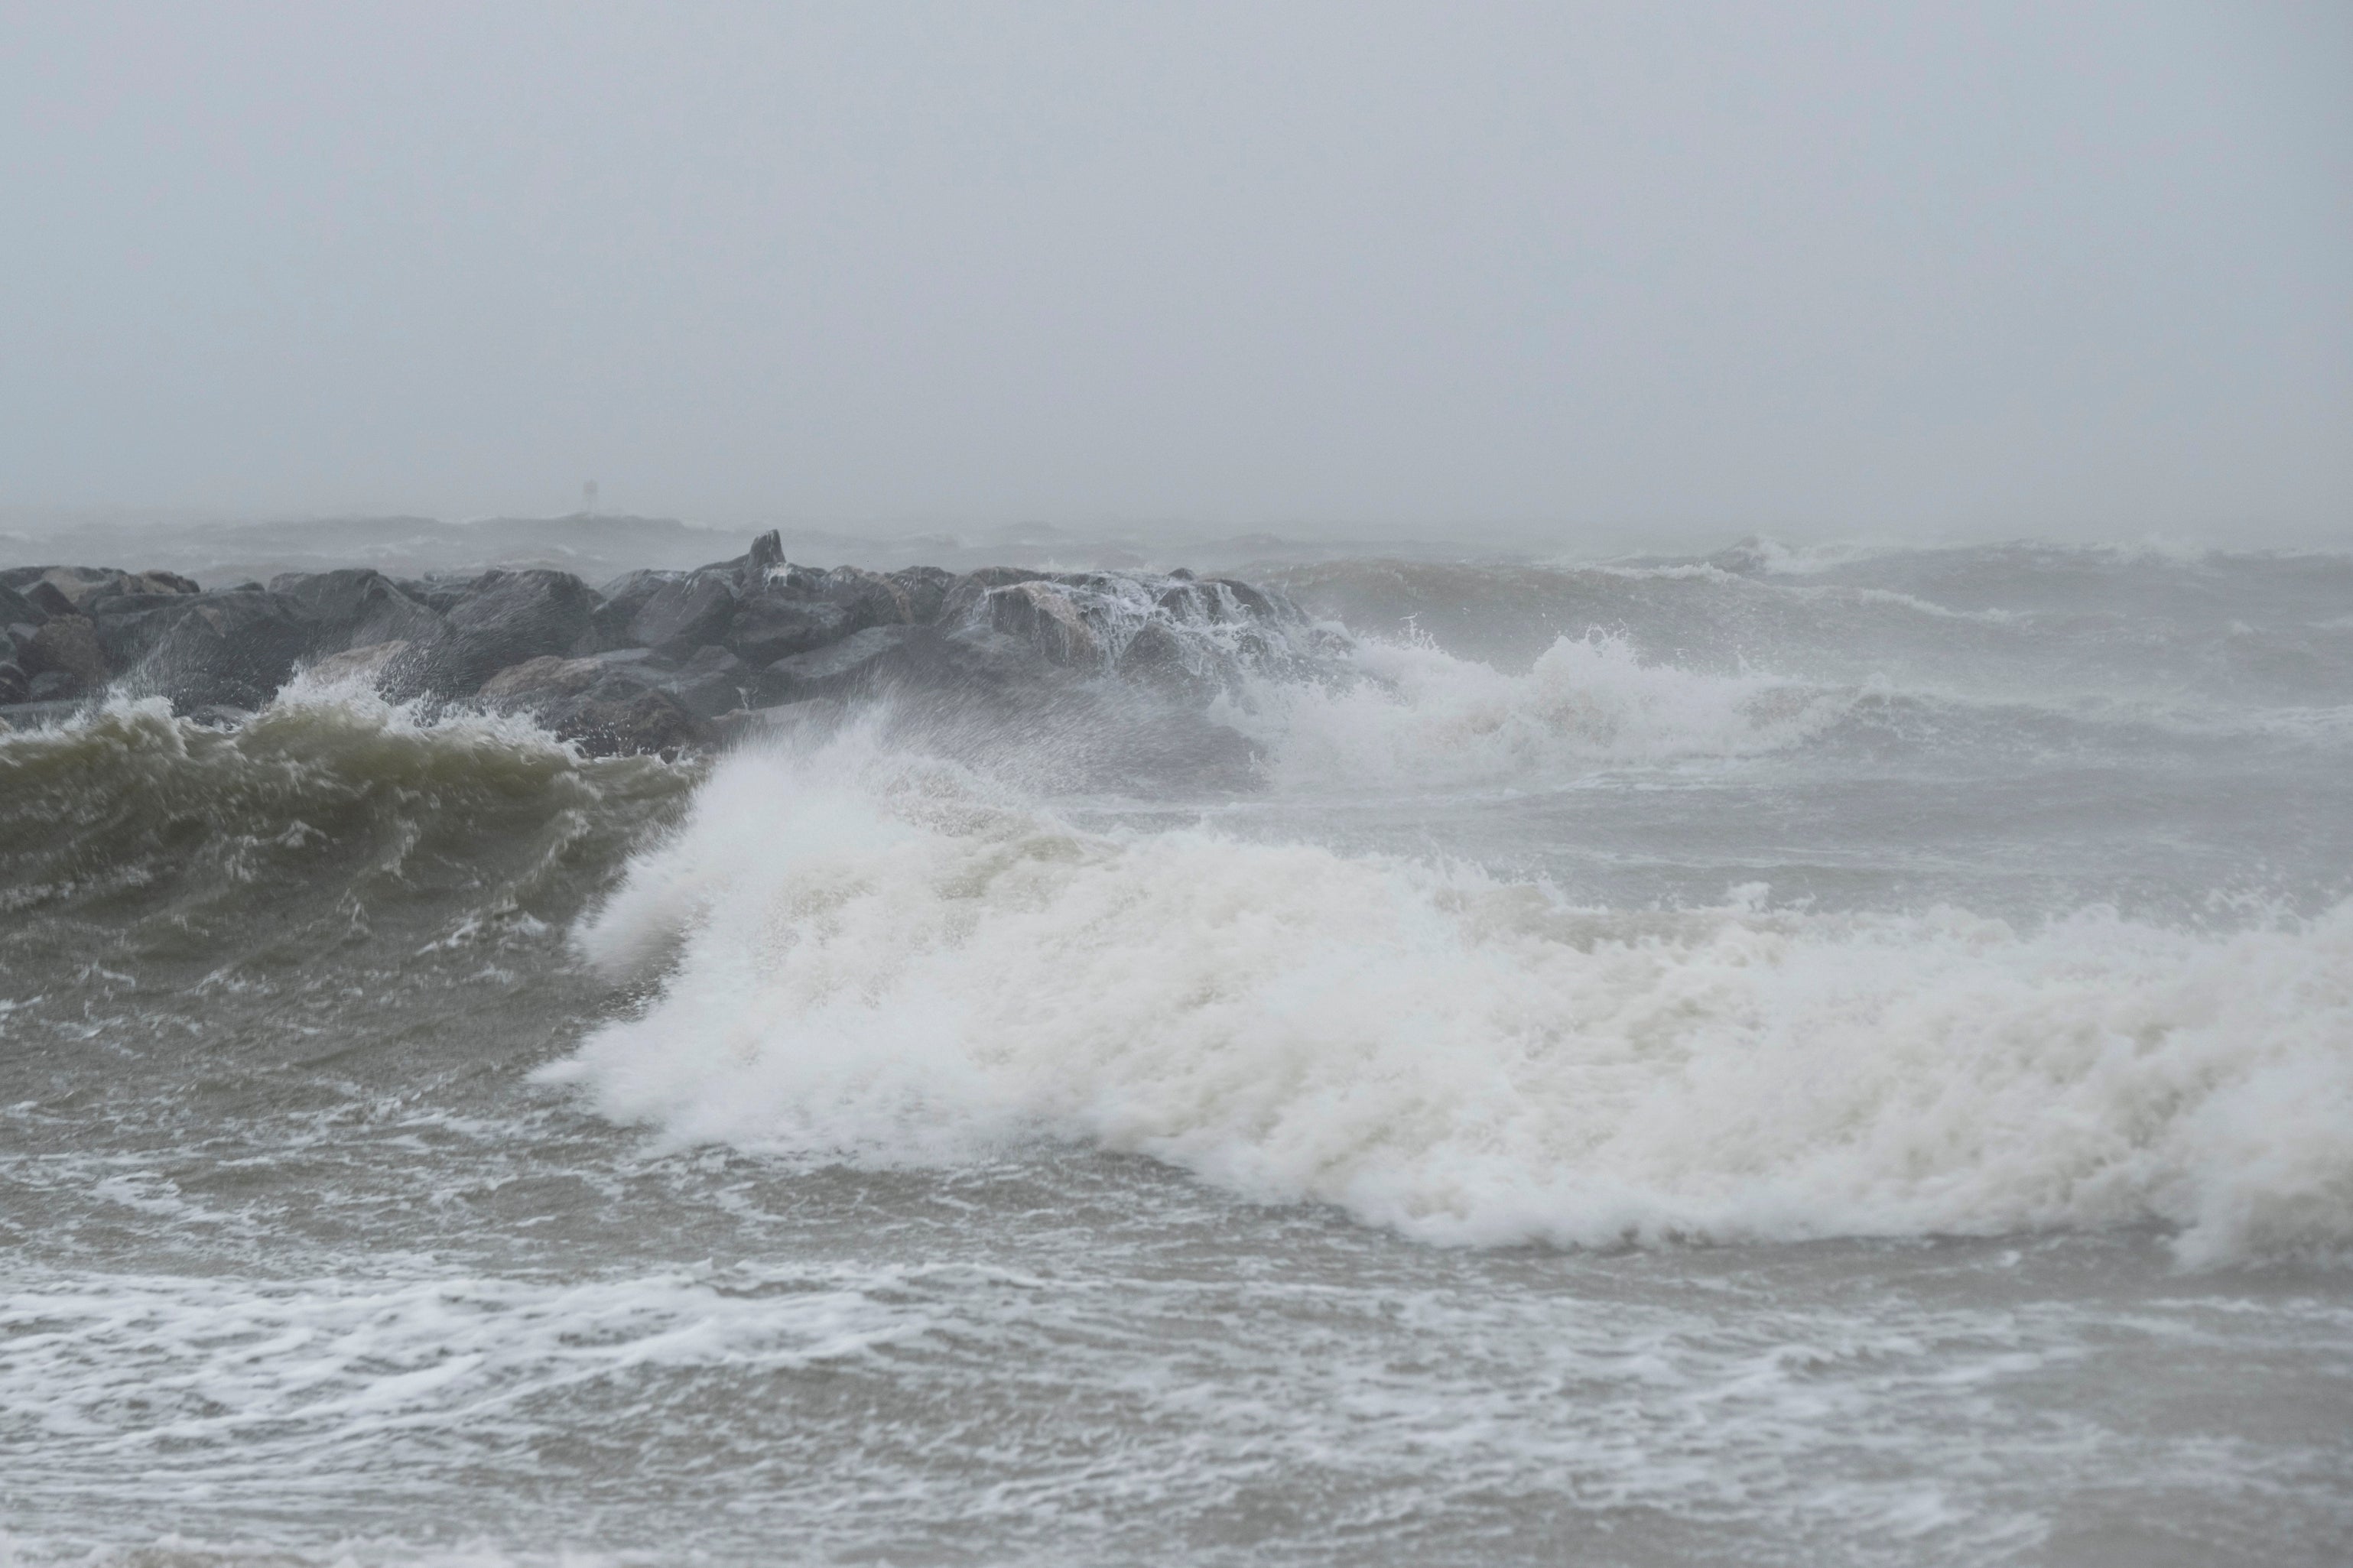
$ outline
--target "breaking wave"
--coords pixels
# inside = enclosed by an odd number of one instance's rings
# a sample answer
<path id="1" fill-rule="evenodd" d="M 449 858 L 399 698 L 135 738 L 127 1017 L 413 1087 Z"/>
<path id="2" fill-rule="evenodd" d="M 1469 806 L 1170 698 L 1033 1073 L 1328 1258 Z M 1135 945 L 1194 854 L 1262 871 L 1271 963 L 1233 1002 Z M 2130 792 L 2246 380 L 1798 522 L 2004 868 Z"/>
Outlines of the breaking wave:
<path id="1" fill-rule="evenodd" d="M 1265 683 L 1225 712 L 1229 721 L 1265 744 L 1277 783 L 1465 784 L 1510 780 L 1540 781 L 1613 764 L 1661 763 L 1697 757 L 1736 757 L 1779 750 L 1819 735 L 1850 710 L 1857 695 L 1757 673 L 1715 675 L 1643 660 L 1625 637 L 1598 633 L 1556 639 L 1525 675 L 1505 674 L 1484 663 L 1457 658 L 1425 642 L 1366 643 L 1356 651 L 1356 666 L 1374 679 L 1351 683 Z"/>
<path id="2" fill-rule="evenodd" d="M 666 982 L 643 1015 L 601 1026 L 547 1078 L 585 1087 L 602 1111 L 684 1138 L 864 1162 L 950 1161 L 1039 1135 L 1154 1156 L 1251 1198 L 1332 1203 L 1362 1220 L 1436 1242 L 1576 1244 L 1972 1233 L 2154 1223 L 2172 1228 L 2183 1260 L 2207 1266 L 2353 1245 L 2353 905 L 2227 934 L 2181 932 L 2087 910 L 2028 930 L 1964 911 L 1831 916 L 1767 909 L 1758 889 L 1711 909 L 1647 913 L 1582 907 L 1556 891 L 1457 867 L 1239 840 L 1203 829 L 1091 834 L 955 768 L 849 736 L 811 757 L 744 752 L 723 763 L 671 841 L 641 856 L 576 942 L 614 975 L 661 969 Z M 1708 697 L 1730 715 L 1756 694 L 1737 686 Z"/>

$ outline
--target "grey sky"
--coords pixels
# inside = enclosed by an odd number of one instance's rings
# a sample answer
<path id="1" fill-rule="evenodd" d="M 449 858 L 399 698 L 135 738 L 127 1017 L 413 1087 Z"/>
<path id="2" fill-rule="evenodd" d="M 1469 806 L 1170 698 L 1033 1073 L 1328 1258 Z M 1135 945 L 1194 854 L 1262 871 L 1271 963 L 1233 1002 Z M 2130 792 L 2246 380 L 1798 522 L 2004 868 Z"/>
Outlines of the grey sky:
<path id="1" fill-rule="evenodd" d="M 64 5 L 7 3 L 0 32 L 0 503 L 274 510 L 568 510 L 592 475 L 610 507 L 731 521 L 1186 518 L 1221 524 L 1383 523 L 1887 532 L 2353 536 L 2353 11 L 2341 5 Z"/>

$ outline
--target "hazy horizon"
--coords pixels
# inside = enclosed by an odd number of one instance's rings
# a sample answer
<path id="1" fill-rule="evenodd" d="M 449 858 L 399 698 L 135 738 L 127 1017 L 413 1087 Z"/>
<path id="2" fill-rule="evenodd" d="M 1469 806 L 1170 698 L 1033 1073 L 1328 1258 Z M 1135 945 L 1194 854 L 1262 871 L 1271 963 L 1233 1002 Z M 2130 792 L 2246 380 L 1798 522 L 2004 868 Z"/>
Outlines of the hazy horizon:
<path id="1" fill-rule="evenodd" d="M 869 535 L 1047 526 L 1692 550 L 1757 534 L 1942 542 L 2025 536 L 2298 546 L 2353 531 L 2353 20 L 2316 6 L 2181 5 L 1888 15 L 1863 6 L 1726 7 L 1698 22 L 1628 7 L 1187 7 L 1144 16 L 1082 7 L 701 9 L 686 16 L 612 6 L 9 10 L 0 23 L 0 189 L 18 220 L 0 272 L 0 532 L 83 520 L 562 516 L 595 479 L 603 511 Z"/>

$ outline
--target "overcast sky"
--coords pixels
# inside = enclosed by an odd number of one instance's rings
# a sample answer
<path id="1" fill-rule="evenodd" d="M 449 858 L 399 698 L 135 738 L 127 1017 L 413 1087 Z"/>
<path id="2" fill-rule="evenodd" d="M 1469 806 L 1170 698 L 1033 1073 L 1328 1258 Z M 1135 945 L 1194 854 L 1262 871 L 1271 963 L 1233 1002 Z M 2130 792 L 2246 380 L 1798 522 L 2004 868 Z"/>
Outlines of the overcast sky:
<path id="1" fill-rule="evenodd" d="M 727 521 L 1174 518 L 1250 527 L 1331 523 L 1853 533 L 2353 537 L 2353 5 L 107 5 L 0 0 L 0 505 L 177 507 L 227 513 L 569 511 L 593 476 L 607 508 Z"/>

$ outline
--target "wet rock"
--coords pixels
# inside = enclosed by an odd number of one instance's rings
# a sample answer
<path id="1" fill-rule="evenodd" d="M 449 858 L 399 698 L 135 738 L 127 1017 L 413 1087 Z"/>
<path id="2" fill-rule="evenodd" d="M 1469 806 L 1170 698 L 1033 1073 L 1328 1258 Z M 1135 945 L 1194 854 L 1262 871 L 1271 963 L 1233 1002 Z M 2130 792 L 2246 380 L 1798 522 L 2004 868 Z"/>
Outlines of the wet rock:
<path id="1" fill-rule="evenodd" d="M 1264 593 L 1251 584 L 1229 578 L 1208 579 L 1203 585 L 1217 592 L 1218 607 L 1212 617 L 1230 620 L 1249 616 L 1272 623 L 1283 618 L 1275 603 Z"/>
<path id="2" fill-rule="evenodd" d="M 55 681 L 41 700 L 79 696 L 104 689 L 110 676 L 109 664 L 93 623 L 89 617 L 71 614 L 53 616 L 40 625 L 20 650 L 22 667 L 37 685 L 45 677 L 62 677 L 67 684 L 58 689 Z"/>
<path id="3" fill-rule="evenodd" d="M 23 668 L 12 661 L 0 661 L 0 706 L 12 705 L 28 700 L 30 679 Z"/>
<path id="4" fill-rule="evenodd" d="M 705 647 L 674 671 L 653 673 L 649 684 L 673 696 L 694 718 L 706 719 L 746 705 L 746 700 L 759 684 L 753 668 L 724 647 Z"/>
<path id="5" fill-rule="evenodd" d="M 706 732 L 680 700 L 664 690 L 639 689 L 631 693 L 607 698 L 593 697 L 555 716 L 553 729 L 560 738 L 574 742 L 590 755 L 650 754 L 672 755 L 706 739 Z"/>
<path id="6" fill-rule="evenodd" d="M 363 683 L 373 688 L 380 682 L 387 667 L 413 645 L 406 639 L 395 639 L 331 654 L 308 667 L 307 672 L 313 681 L 323 686 L 338 686 L 349 683 Z"/>
<path id="7" fill-rule="evenodd" d="M 1048 579 L 1045 573 L 1018 568 L 993 567 L 978 569 L 952 579 L 944 591 L 942 603 L 933 619 L 944 625 L 965 620 L 987 594 L 998 587 Z"/>
<path id="8" fill-rule="evenodd" d="M 63 565 L 12 568 L 0 573 L 0 584 L 18 592 L 53 615 L 79 613 L 83 602 L 91 596 L 124 593 L 131 574 L 116 569 Z M 51 592 L 43 594 L 44 585 Z"/>
<path id="9" fill-rule="evenodd" d="M 406 594 L 393 580 L 372 569 L 355 568 L 311 574 L 287 574 L 272 579 L 269 590 L 290 598 L 317 623 L 315 652 L 330 654 L 395 640 L 414 642 L 433 635 L 441 626 L 441 616 Z"/>
<path id="10" fill-rule="evenodd" d="M 1092 669 L 1103 666 L 1106 657 L 1105 642 L 1082 608 L 1058 583 L 1030 581 L 988 590 L 976 607 L 976 621 L 994 632 L 1010 637 L 1054 665 Z"/>
<path id="11" fill-rule="evenodd" d="M 485 704 L 502 707 L 547 701 L 583 693 L 607 677 L 610 667 L 595 658 L 566 658 L 557 656 L 540 656 L 499 671 L 482 684 L 477 695 Z"/>
<path id="12" fill-rule="evenodd" d="M 906 590 L 891 578 L 855 567 L 842 566 L 825 573 L 815 585 L 816 595 L 847 611 L 846 631 L 854 633 L 872 626 L 903 625 L 913 619 Z"/>
<path id="13" fill-rule="evenodd" d="M 737 586 L 740 592 L 747 595 L 755 592 L 764 585 L 772 571 L 786 564 L 779 531 L 771 530 L 756 537 L 737 569 Z"/>
<path id="14" fill-rule="evenodd" d="M 13 587 L 0 584 L 0 627 L 19 625 L 37 625 L 47 618 L 51 612 L 39 606 Z"/>
<path id="15" fill-rule="evenodd" d="M 617 661 L 593 656 L 573 658 L 543 656 L 501 671 L 483 684 L 479 695 L 485 706 L 502 711 L 528 713 L 562 739 L 579 741 L 595 754 L 674 749 L 695 739 L 698 720 L 742 706 L 741 663 L 722 649 L 711 648 L 681 668 L 661 668 L 649 660 Z"/>
<path id="16" fill-rule="evenodd" d="M 917 566 L 888 574 L 890 581 L 897 586 L 906 605 L 906 620 L 913 625 L 929 625 L 940 619 L 949 589 L 957 580 L 955 574 L 940 568 Z"/>
<path id="17" fill-rule="evenodd" d="M 174 596 L 166 605 L 107 618 L 101 627 L 125 688 L 138 695 L 164 695 L 181 711 L 212 703 L 256 710 L 267 703 L 311 648 L 317 626 L 294 600 L 262 590 Z"/>
<path id="18" fill-rule="evenodd" d="M 775 661 L 766 668 L 765 689 L 773 696 L 798 700 L 821 695 L 837 696 L 869 681 L 881 667 L 881 661 L 905 644 L 917 629 L 906 626 L 871 626 L 828 647 Z"/>
<path id="19" fill-rule="evenodd" d="M 79 614 L 78 605 L 54 584 L 45 581 L 36 581 L 26 587 L 23 595 L 26 603 L 33 607 L 38 618 L 45 619 L 54 616 Z"/>
<path id="20" fill-rule="evenodd" d="M 737 611 L 737 589 L 731 574 L 706 569 L 657 587 L 628 626 L 628 641 L 683 658 L 701 647 L 720 643 Z"/>
<path id="21" fill-rule="evenodd" d="M 491 675 L 540 656 L 586 653 L 593 642 L 592 620 L 597 603 L 594 593 L 575 575 L 543 568 L 516 572 L 492 572 L 475 581 L 472 593 L 455 605 L 432 636 L 416 644 L 393 673 L 397 688 L 445 697 L 472 695 Z"/>
<path id="22" fill-rule="evenodd" d="M 482 578 L 427 577 L 418 579 L 394 579 L 394 584 L 406 596 L 439 616 L 445 616 L 474 595 Z"/>
<path id="23" fill-rule="evenodd" d="M 1207 684 L 1196 674 L 1187 658 L 1184 644 L 1173 627 L 1157 619 L 1145 622 L 1129 640 L 1116 660 L 1116 671 L 1123 677 L 1172 694 L 1189 691 Z"/>
<path id="24" fill-rule="evenodd" d="M 632 645 L 631 624 L 656 592 L 668 584 L 681 581 L 686 574 L 676 571 L 643 570 L 629 573 L 605 584 L 599 591 L 601 601 L 591 620 L 600 650 Z"/>
<path id="25" fill-rule="evenodd" d="M 839 605 L 820 598 L 794 595 L 785 585 L 772 583 L 762 594 L 739 604 L 723 645 L 748 664 L 762 668 L 782 658 L 823 647 L 853 630 L 849 612 Z"/>

